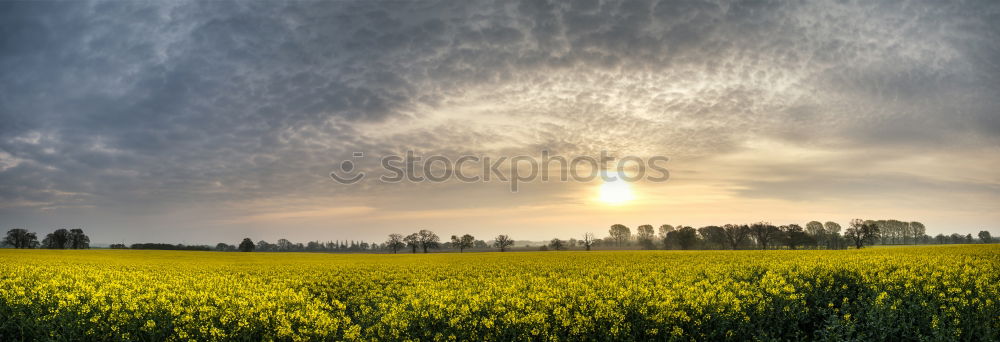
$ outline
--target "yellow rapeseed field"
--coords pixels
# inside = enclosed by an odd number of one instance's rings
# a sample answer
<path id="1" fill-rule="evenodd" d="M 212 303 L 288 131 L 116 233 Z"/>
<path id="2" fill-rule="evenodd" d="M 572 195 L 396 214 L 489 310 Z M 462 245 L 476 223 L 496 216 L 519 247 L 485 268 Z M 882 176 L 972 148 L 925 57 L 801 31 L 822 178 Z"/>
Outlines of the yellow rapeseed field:
<path id="1" fill-rule="evenodd" d="M 638 251 L 361 255 L 93 250 L 0 250 L 0 340 L 336 340 L 804 340 L 882 339 L 905 340 L 1000 340 L 1000 246 L 968 245 L 825 251 Z"/>

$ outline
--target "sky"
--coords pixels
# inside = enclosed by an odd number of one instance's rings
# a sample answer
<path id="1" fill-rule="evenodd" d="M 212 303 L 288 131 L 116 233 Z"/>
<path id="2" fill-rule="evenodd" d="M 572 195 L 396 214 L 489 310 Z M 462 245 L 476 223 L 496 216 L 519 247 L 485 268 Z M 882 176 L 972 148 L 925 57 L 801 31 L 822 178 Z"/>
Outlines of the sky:
<path id="1" fill-rule="evenodd" d="M 554 2 L 532 1 L 476 1 L 218 1 L 0 2 L 0 229 L 23 228 L 43 234 L 60 227 L 82 227 L 94 242 L 236 243 L 244 237 L 269 240 L 383 240 L 387 234 L 429 229 L 443 236 L 470 233 L 484 240 L 503 232 L 520 241 L 607 234 L 609 225 L 665 224 L 698 226 L 767 221 L 778 224 L 889 218 L 926 223 L 928 234 L 1000 230 L 1000 1 L 592 1 Z M 407 151 L 426 156 L 538 156 L 542 151 L 565 156 L 666 156 L 670 179 L 666 182 L 640 181 L 630 184 L 632 200 L 614 205 L 600 201 L 601 182 L 527 182 L 516 193 L 500 182 L 386 183 L 370 177 L 351 185 L 337 184 L 328 175 L 350 159 L 359 173 L 379 174 L 381 157 Z"/>

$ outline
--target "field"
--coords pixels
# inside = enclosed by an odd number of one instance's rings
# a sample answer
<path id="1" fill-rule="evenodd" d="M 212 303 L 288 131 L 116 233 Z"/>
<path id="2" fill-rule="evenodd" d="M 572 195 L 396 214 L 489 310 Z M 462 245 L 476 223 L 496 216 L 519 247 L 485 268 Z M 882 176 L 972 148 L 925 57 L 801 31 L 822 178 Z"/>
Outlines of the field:
<path id="1" fill-rule="evenodd" d="M 0 250 L 0 340 L 308 340 L 833 340 L 856 339 L 933 340 L 1000 340 L 1000 246 L 967 245 L 830 251 L 638 251 L 361 255 L 139 251 L 117 250 Z"/>

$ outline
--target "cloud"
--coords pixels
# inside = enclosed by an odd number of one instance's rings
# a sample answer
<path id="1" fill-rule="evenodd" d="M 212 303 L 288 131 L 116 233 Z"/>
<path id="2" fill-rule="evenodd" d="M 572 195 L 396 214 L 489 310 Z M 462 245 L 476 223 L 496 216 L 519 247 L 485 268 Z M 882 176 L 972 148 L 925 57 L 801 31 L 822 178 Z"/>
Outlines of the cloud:
<path id="1" fill-rule="evenodd" d="M 570 154 L 594 154 L 599 150 L 674 157 L 678 166 L 707 171 L 716 157 L 739 153 L 755 140 L 775 140 L 789 146 L 846 151 L 949 152 L 986 149 L 1000 142 L 999 6 L 993 2 L 906 1 L 887 3 L 843 1 L 801 2 L 658 1 L 504 2 L 183 2 L 6 2 L 0 6 L 0 199 L 7 208 L 114 207 L 151 208 L 285 198 L 324 198 L 334 201 L 348 195 L 366 198 L 394 190 L 375 185 L 345 189 L 332 187 L 326 174 L 354 150 L 376 155 L 409 149 L 448 154 L 534 153 L 543 148 Z M 779 198 L 826 174 L 816 173 L 799 179 L 754 184 Z M 969 184 L 934 185 L 940 192 L 969 190 Z M 824 190 L 836 196 L 860 189 L 834 186 Z M 539 206 L 569 190 L 553 189 L 558 194 L 535 197 Z M 504 206 L 518 200 L 503 197 L 490 205 Z"/>

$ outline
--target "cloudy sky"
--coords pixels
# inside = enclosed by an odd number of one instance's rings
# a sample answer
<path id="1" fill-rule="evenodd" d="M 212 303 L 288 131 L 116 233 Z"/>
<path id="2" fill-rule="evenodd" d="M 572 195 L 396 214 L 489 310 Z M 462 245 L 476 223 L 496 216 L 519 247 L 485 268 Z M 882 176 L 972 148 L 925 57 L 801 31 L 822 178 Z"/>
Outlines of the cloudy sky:
<path id="1" fill-rule="evenodd" d="M 551 3 L 533 0 L 517 2 L 446 1 L 151 2 L 0 2 L 0 226 L 44 232 L 61 227 L 83 227 L 97 243 L 154 241 L 196 243 L 235 242 L 245 236 L 270 240 L 382 239 L 388 233 L 430 228 L 443 236 L 469 232 L 482 238 L 504 232 L 517 239 L 575 238 L 590 230 L 602 236 L 613 223 L 706 225 L 766 220 L 779 224 L 859 218 L 893 218 L 925 222 L 930 234 L 1000 229 L 1000 3 L 993 1 L 587 1 Z M 632 183 L 635 200 L 612 206 L 595 199 L 602 182 L 532 182 L 514 194 L 498 182 L 384 183 L 369 178 L 351 186 L 334 183 L 328 175 L 344 160 L 357 161 L 356 171 L 378 172 L 378 157 L 409 150 L 422 154 L 494 156 L 537 155 L 543 150 L 562 155 L 669 156 L 670 181 Z"/>

